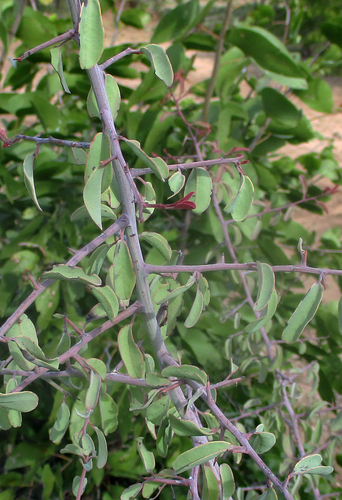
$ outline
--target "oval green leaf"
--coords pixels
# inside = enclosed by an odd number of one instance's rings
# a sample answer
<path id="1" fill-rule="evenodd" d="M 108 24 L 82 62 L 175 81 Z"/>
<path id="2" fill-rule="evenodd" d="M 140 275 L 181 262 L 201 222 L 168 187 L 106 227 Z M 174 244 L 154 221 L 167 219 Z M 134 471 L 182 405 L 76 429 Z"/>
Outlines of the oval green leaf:
<path id="1" fill-rule="evenodd" d="M 80 65 L 82 69 L 89 69 L 95 65 L 99 60 L 102 54 L 104 45 L 104 33 L 99 2 L 98 0 L 87 0 L 87 2 L 82 3 L 81 12 L 81 17 L 79 29 L 80 41 L 80 51 L 79 55 L 80 61 Z"/>
<path id="2" fill-rule="evenodd" d="M 272 269 L 268 264 L 257 262 L 258 276 L 258 291 L 257 300 L 254 306 L 254 311 L 260 311 L 265 308 L 269 301 L 271 297 L 275 284 L 275 278 L 274 273 Z"/>
<path id="3" fill-rule="evenodd" d="M 245 175 L 241 175 L 240 180 L 240 187 L 238 192 L 234 198 L 228 203 L 224 209 L 225 213 L 231 213 L 233 219 L 237 221 L 241 221 L 246 218 L 253 202 L 253 198 L 254 188 L 253 184 L 249 177 Z"/>
<path id="4" fill-rule="evenodd" d="M 182 365 L 180 366 L 169 366 L 163 369 L 161 373 L 165 377 L 175 377 L 179 379 L 188 379 L 193 380 L 203 385 L 207 385 L 207 377 L 206 373 L 195 366 L 187 365 Z"/>
<path id="5" fill-rule="evenodd" d="M 153 66 L 154 72 L 159 79 L 168 87 L 172 86 L 173 80 L 173 72 L 171 64 L 169 59 L 165 51 L 161 46 L 154 44 L 150 44 L 141 48 L 141 52 L 145 54 Z"/>
<path id="6" fill-rule="evenodd" d="M 8 409 L 12 409 L 21 412 L 29 412 L 33 410 L 37 407 L 38 403 L 38 397 L 35 393 L 28 391 L 21 392 L 6 394 L 0 394 L 0 407 L 4 407 Z"/>
<path id="7" fill-rule="evenodd" d="M 25 184 L 30 196 L 39 210 L 42 211 L 37 198 L 35 189 L 33 169 L 34 162 L 35 156 L 34 154 L 30 154 L 28 155 L 27 155 L 24 161 L 23 167 L 24 179 Z"/>
<path id="8" fill-rule="evenodd" d="M 187 470 L 191 469 L 208 461 L 215 458 L 224 453 L 233 447 L 233 445 L 227 442 L 223 441 L 214 441 L 206 444 L 200 445 L 185 452 L 180 455 L 173 463 L 173 467 L 177 474 L 179 474 Z"/>
<path id="9" fill-rule="evenodd" d="M 114 254 L 113 275 L 113 282 L 114 290 L 119 299 L 124 300 L 129 300 L 132 294 L 135 285 L 136 277 L 134 272 L 131 258 L 127 244 L 125 241 L 120 240 L 116 245 Z"/>
<path id="10" fill-rule="evenodd" d="M 137 448 L 140 456 L 143 462 L 145 469 L 147 473 L 152 473 L 155 467 L 155 459 L 153 453 L 147 450 L 143 442 L 143 437 L 138 437 L 140 438 L 136 438 L 137 444 Z"/>
<path id="11" fill-rule="evenodd" d="M 134 378 L 144 378 L 145 372 L 145 367 L 144 358 L 142 353 L 135 342 L 134 342 L 131 325 L 125 325 L 120 331 L 118 335 L 118 347 L 120 352 L 121 358 L 126 368 L 128 375 Z"/>
<path id="12" fill-rule="evenodd" d="M 140 239 L 142 239 L 158 250 L 163 256 L 166 260 L 170 260 L 172 256 L 172 250 L 167 240 L 161 235 L 157 233 L 153 232 L 144 232 L 139 235 Z"/>
<path id="13" fill-rule="evenodd" d="M 69 266 L 65 264 L 60 264 L 53 266 L 52 270 L 45 272 L 42 276 L 46 279 L 50 279 L 69 280 L 76 281 L 88 284 L 95 286 L 100 286 L 102 282 L 98 275 L 94 275 L 94 274 L 90 276 L 85 273 L 82 268 L 75 266 Z"/>
<path id="14" fill-rule="evenodd" d="M 118 313 L 119 309 L 119 305 L 117 297 L 112 289 L 108 285 L 101 287 L 90 287 L 90 290 L 102 306 L 108 316 L 109 320 L 113 322 Z"/>
<path id="15" fill-rule="evenodd" d="M 197 168 L 192 170 L 187 181 L 185 188 L 185 195 L 189 194 L 189 193 L 194 191 L 195 194 L 192 196 L 191 201 L 194 201 L 196 205 L 196 209 L 193 209 L 193 213 L 198 214 L 203 213 L 207 209 L 210 204 L 212 188 L 212 181 L 210 175 L 207 170 L 202 167 Z"/>
<path id="16" fill-rule="evenodd" d="M 191 328 L 196 324 L 202 313 L 204 305 L 204 298 L 202 293 L 198 287 L 196 294 L 195 299 L 192 306 L 188 316 L 184 322 L 184 326 L 187 328 Z"/>
<path id="17" fill-rule="evenodd" d="M 316 313 L 322 299 L 323 289 L 321 283 L 314 283 L 304 298 L 299 304 L 290 318 L 288 323 L 282 334 L 282 339 L 287 343 L 292 343 L 297 340 L 307 325 L 312 319 Z"/>

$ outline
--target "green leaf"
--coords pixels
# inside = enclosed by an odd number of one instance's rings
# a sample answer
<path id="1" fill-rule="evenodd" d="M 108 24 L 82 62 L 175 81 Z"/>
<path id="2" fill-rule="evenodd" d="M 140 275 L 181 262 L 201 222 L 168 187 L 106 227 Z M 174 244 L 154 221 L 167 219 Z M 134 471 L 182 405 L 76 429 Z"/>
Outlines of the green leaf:
<path id="1" fill-rule="evenodd" d="M 134 140 L 130 140 L 122 138 L 125 142 L 148 168 L 150 168 L 161 181 L 168 177 L 169 172 L 166 163 L 160 158 L 151 158 L 142 150 L 138 141 Z"/>
<path id="2" fill-rule="evenodd" d="M 20 320 L 11 327 L 6 334 L 6 337 L 16 338 L 20 336 L 24 336 L 28 337 L 38 345 L 38 340 L 35 328 L 33 324 L 29 318 L 25 314 L 20 317 Z M 34 364 L 26 360 L 21 351 L 18 345 L 15 342 L 11 341 L 8 344 L 10 352 L 15 362 L 22 370 L 29 371 L 34 369 Z"/>
<path id="3" fill-rule="evenodd" d="M 275 284 L 275 278 L 274 273 L 271 267 L 268 264 L 257 262 L 258 276 L 258 291 L 257 300 L 254 306 L 254 311 L 260 311 L 265 308 L 269 301 L 271 297 Z"/>
<path id="4" fill-rule="evenodd" d="M 278 297 L 277 293 L 275 289 L 273 289 L 270 300 L 267 305 L 260 313 L 260 317 L 248 324 L 244 331 L 247 333 L 252 333 L 257 331 L 263 326 L 272 318 L 276 311 L 278 303 Z"/>
<path id="5" fill-rule="evenodd" d="M 114 77 L 110 74 L 106 74 L 105 79 L 105 87 L 112 116 L 114 121 L 116 119 L 121 103 L 121 97 L 119 88 Z M 91 88 L 89 92 L 87 102 L 87 106 L 88 112 L 91 117 L 96 117 L 101 119 L 101 115 L 99 111 L 97 103 L 93 89 Z"/>
<path id="6" fill-rule="evenodd" d="M 315 455 L 310 455 L 304 458 L 297 463 L 294 468 L 292 474 L 300 475 L 305 474 L 329 475 L 334 471 L 333 467 L 327 466 L 320 466 L 322 459 L 321 455 L 317 454 L 313 454 Z"/>
<path id="7" fill-rule="evenodd" d="M 179 419 L 170 413 L 169 418 L 171 427 L 175 434 L 182 436 L 209 436 L 214 434 L 218 431 L 215 429 L 199 428 L 196 424 L 190 421 Z"/>
<path id="8" fill-rule="evenodd" d="M 168 178 L 168 183 L 170 188 L 173 193 L 169 198 L 173 197 L 175 195 L 180 192 L 183 187 L 185 183 L 186 178 L 185 177 L 180 171 L 176 171 L 172 176 Z"/>
<path id="9" fill-rule="evenodd" d="M 193 201 L 196 203 L 196 207 L 193 211 L 193 213 L 198 214 L 203 213 L 208 207 L 210 203 L 211 198 L 212 186 L 212 181 L 210 175 L 207 170 L 201 167 L 199 167 L 192 170 L 188 178 L 185 188 L 185 195 L 189 194 L 190 192 L 194 191 L 195 193 L 191 199 Z"/>
<path id="10" fill-rule="evenodd" d="M 94 274 L 90 276 L 85 273 L 82 268 L 75 266 L 69 266 L 65 264 L 59 264 L 54 266 L 53 266 L 52 270 L 46 272 L 42 275 L 44 279 L 49 279 L 70 280 L 92 285 L 95 286 L 101 286 L 101 280 L 98 276 Z"/>
<path id="11" fill-rule="evenodd" d="M 195 298 L 190 311 L 183 325 L 187 328 L 191 328 L 196 324 L 200 317 L 202 313 L 204 305 L 204 299 L 203 294 L 198 287 Z"/>
<path id="12" fill-rule="evenodd" d="M 145 416 L 146 414 L 146 419 L 156 425 L 160 425 L 161 422 L 167 413 L 170 405 L 170 396 L 164 396 L 157 400 L 152 402 L 153 403 L 146 408 Z"/>
<path id="13" fill-rule="evenodd" d="M 240 221 L 244 220 L 247 216 L 251 207 L 253 200 L 254 187 L 252 182 L 248 176 L 244 175 L 240 175 L 240 185 L 239 190 L 235 197 L 228 203 L 224 209 L 225 213 L 231 213 L 232 217 L 235 221 Z"/>
<path id="14" fill-rule="evenodd" d="M 87 365 L 100 375 L 101 378 L 104 382 L 107 372 L 107 368 L 105 364 L 101 359 L 95 358 L 89 358 L 85 360 Z"/>
<path id="15" fill-rule="evenodd" d="M 95 426 L 93 427 L 96 433 L 98 441 L 97 460 L 96 464 L 99 469 L 103 468 L 106 464 L 108 459 L 108 452 L 106 440 L 104 435 L 100 429 Z"/>
<path id="16" fill-rule="evenodd" d="M 46 97 L 40 93 L 36 92 L 32 94 L 30 99 L 43 126 L 46 132 L 52 132 L 61 131 L 62 121 L 62 117 L 58 108 L 50 103 Z"/>
<path id="17" fill-rule="evenodd" d="M 87 0 L 87 2 L 82 3 L 81 12 L 81 18 L 79 27 L 80 43 L 80 51 L 79 55 L 80 61 L 80 65 L 82 69 L 90 69 L 98 62 L 102 54 L 104 45 L 104 33 L 99 2 L 98 0 Z"/>
<path id="18" fill-rule="evenodd" d="M 50 359 L 46 358 L 45 354 L 41 349 L 36 342 L 29 337 L 23 336 L 18 336 L 15 341 L 23 353 L 25 358 L 29 361 L 38 366 L 54 370 L 58 370 L 59 363 L 58 358 Z"/>
<path id="19" fill-rule="evenodd" d="M 312 319 L 316 313 L 322 299 L 323 289 L 321 283 L 314 283 L 304 298 L 299 304 L 289 320 L 287 325 L 282 334 L 282 339 L 287 343 L 294 343 L 299 337 L 307 325 Z"/>
<path id="20" fill-rule="evenodd" d="M 206 373 L 195 366 L 187 365 L 182 365 L 180 366 L 169 366 L 163 369 L 161 373 L 165 377 L 175 377 L 179 379 L 188 379 L 193 380 L 203 385 L 207 385 L 207 377 Z"/>
<path id="21" fill-rule="evenodd" d="M 118 346 L 122 360 L 126 368 L 128 375 L 134 378 L 144 378 L 145 372 L 145 367 L 144 358 L 142 353 L 134 341 L 132 331 L 132 325 L 125 325 L 120 331 L 118 335 Z"/>
<path id="22" fill-rule="evenodd" d="M 161 46 L 154 44 L 150 44 L 141 48 L 141 52 L 145 54 L 153 66 L 154 72 L 159 79 L 162 80 L 167 87 L 171 86 L 173 82 L 173 76 L 174 78 L 172 67 L 169 59 L 165 51 Z"/>
<path id="23" fill-rule="evenodd" d="M 342 48 L 342 17 L 340 16 L 335 16 L 335 18 L 326 22 L 324 22 L 321 26 L 321 30 L 322 32 L 330 42 L 335 44 Z"/>
<path id="24" fill-rule="evenodd" d="M 203 485 L 202 500 L 220 500 L 220 494 L 219 481 L 211 468 L 205 465 L 203 467 Z"/>
<path id="25" fill-rule="evenodd" d="M 297 126 L 302 116 L 302 112 L 288 99 L 281 93 L 271 87 L 265 87 L 261 92 L 263 106 L 267 116 L 280 123 L 283 128 L 293 128 Z"/>
<path id="26" fill-rule="evenodd" d="M 122 11 L 120 18 L 120 21 L 127 25 L 129 25 L 139 29 L 143 29 L 147 23 L 151 21 L 151 15 L 145 10 L 136 8 L 133 8 Z"/>
<path id="27" fill-rule="evenodd" d="M 24 181 L 27 189 L 31 198 L 34 202 L 38 209 L 42 211 L 37 198 L 36 193 L 34 179 L 33 166 L 34 164 L 35 154 L 28 154 L 25 159 L 23 165 Z"/>
<path id="28" fill-rule="evenodd" d="M 200 11 L 199 0 L 191 0 L 191 1 L 178 6 L 170 12 L 163 16 L 154 31 L 151 41 L 153 43 L 161 43 L 178 38 L 183 37 L 193 26 Z"/>
<path id="29" fill-rule="evenodd" d="M 49 437 L 52 442 L 56 444 L 60 442 L 68 428 L 69 424 L 70 416 L 70 411 L 68 405 L 64 402 L 63 402 L 58 412 L 54 426 L 50 429 L 49 433 Z"/>
<path id="30" fill-rule="evenodd" d="M 259 496 L 257 500 L 278 500 L 278 497 L 275 491 L 272 487 L 269 487 L 263 494 Z"/>
<path id="31" fill-rule="evenodd" d="M 157 249 L 166 260 L 170 260 L 172 256 L 172 250 L 167 240 L 161 235 L 157 233 L 153 232 L 142 232 L 139 236 L 139 238 L 145 241 L 146 241 L 152 246 Z"/>
<path id="32" fill-rule="evenodd" d="M 261 433 L 256 433 L 251 437 L 250 442 L 250 443 L 256 452 L 256 453 L 261 454 L 266 452 L 270 450 L 274 445 L 276 441 L 274 434 L 267 432 L 259 432 Z"/>
<path id="33" fill-rule="evenodd" d="M 113 282 L 114 290 L 119 299 L 125 300 L 129 300 L 133 292 L 136 280 L 132 262 L 127 243 L 121 239 L 116 245 L 114 255 L 114 261 Z"/>
<path id="34" fill-rule="evenodd" d="M 232 495 L 234 494 L 235 488 L 235 483 L 233 473 L 231 468 L 227 463 L 226 465 L 225 463 L 220 465 L 221 484 L 222 490 L 222 500 L 229 500 Z"/>
<path id="35" fill-rule="evenodd" d="M 75 497 L 80 497 L 84 493 L 87 483 L 87 477 L 83 478 L 81 491 L 79 496 L 79 492 L 81 481 L 81 477 L 79 476 L 75 476 L 73 480 L 72 487 L 72 491 Z"/>
<path id="36" fill-rule="evenodd" d="M 120 500 L 130 500 L 138 495 L 142 489 L 143 485 L 142 483 L 138 483 L 130 486 L 123 491 L 120 497 Z"/>
<path id="37" fill-rule="evenodd" d="M 0 394 L 0 406 L 8 409 L 12 409 L 21 412 L 29 412 L 33 410 L 37 407 L 38 403 L 38 398 L 36 394 L 32 392 L 28 391 L 24 391 L 20 392 L 7 394 Z"/>
<path id="38" fill-rule="evenodd" d="M 63 454 L 64 454 L 68 453 L 77 455 L 81 457 L 84 457 L 85 455 L 83 449 L 79 446 L 75 444 L 69 444 L 59 451 Z"/>
<path id="39" fill-rule="evenodd" d="M 101 421 L 102 428 L 105 435 L 115 431 L 118 425 L 118 408 L 116 404 L 112 398 L 106 392 L 101 392 L 99 402 Z"/>
<path id="40" fill-rule="evenodd" d="M 177 474 L 179 474 L 187 470 L 191 469 L 208 461 L 215 458 L 229 450 L 234 446 L 228 442 L 222 441 L 214 441 L 206 444 L 202 444 L 183 453 L 177 457 L 173 464 L 173 467 Z"/>
<path id="41" fill-rule="evenodd" d="M 228 34 L 228 41 L 240 48 L 247 56 L 251 57 L 264 69 L 285 76 L 297 78 L 305 78 L 306 74 L 293 60 L 291 55 L 280 40 L 275 35 L 264 29 L 256 26 L 251 28 L 237 27 L 232 28 Z"/>
<path id="42" fill-rule="evenodd" d="M 158 305 L 163 303 L 174 299 L 183 293 L 190 288 L 196 283 L 196 279 L 195 278 L 191 276 L 188 281 L 186 285 L 181 286 L 177 287 L 174 291 L 169 292 L 169 285 L 161 285 L 163 286 L 158 289 L 158 296 L 159 297 L 155 296 L 155 301 Z"/>
<path id="43" fill-rule="evenodd" d="M 138 452 L 143 462 L 145 469 L 147 473 L 153 473 L 153 471 L 155 467 L 155 459 L 153 453 L 147 450 L 143 442 L 143 438 L 141 437 L 136 438 Z"/>
<path id="44" fill-rule="evenodd" d="M 85 405 L 87 412 L 93 411 L 98 401 L 100 395 L 102 380 L 100 375 L 95 371 L 91 368 L 90 381 L 89 386 L 86 395 L 85 401 Z"/>
<path id="45" fill-rule="evenodd" d="M 308 88 L 305 90 L 295 90 L 294 93 L 296 95 L 306 104 L 312 109 L 319 112 L 328 113 L 332 113 L 333 109 L 333 95 L 332 90 L 329 84 L 324 80 L 318 77 L 308 77 Z"/>
<path id="46" fill-rule="evenodd" d="M 90 290 L 102 306 L 106 313 L 109 319 L 113 322 L 118 313 L 119 309 L 119 305 L 117 297 L 112 289 L 107 285 L 103 287 L 90 287 Z"/>
<path id="47" fill-rule="evenodd" d="M 71 93 L 69 89 L 64 75 L 62 59 L 61 52 L 61 47 L 55 47 L 57 48 L 53 48 L 50 50 L 51 58 L 51 63 L 58 75 L 63 89 L 66 93 Z"/>

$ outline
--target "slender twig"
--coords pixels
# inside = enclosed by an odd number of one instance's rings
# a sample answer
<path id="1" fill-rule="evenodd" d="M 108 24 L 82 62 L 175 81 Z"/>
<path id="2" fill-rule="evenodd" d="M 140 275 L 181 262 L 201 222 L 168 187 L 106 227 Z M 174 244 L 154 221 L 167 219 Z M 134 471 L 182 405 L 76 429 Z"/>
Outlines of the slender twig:
<path id="1" fill-rule="evenodd" d="M 126 2 L 126 0 L 122 0 L 119 7 L 115 21 L 114 31 L 113 35 L 111 39 L 111 46 L 113 46 L 115 45 L 116 37 L 117 39 L 118 28 L 121 16 L 123 10 Z"/>
<path id="2" fill-rule="evenodd" d="M 34 54 L 44 49 L 57 44 L 63 43 L 70 39 L 74 38 L 74 29 L 71 29 L 65 33 L 56 37 L 33 48 L 23 53 L 20 57 L 14 59 L 20 62 L 22 61 L 33 54 Z"/>
<path id="3" fill-rule="evenodd" d="M 128 49 L 126 49 L 120 53 L 112 57 L 100 65 L 99 66 L 101 70 L 105 70 L 107 68 L 112 64 L 129 55 L 134 54 L 140 54 L 142 50 L 138 49 L 126 48 Z"/>
<path id="4" fill-rule="evenodd" d="M 283 400 L 285 408 L 286 408 L 290 418 L 291 424 L 291 426 L 298 449 L 300 454 L 300 458 L 302 458 L 306 455 L 304 448 L 300 435 L 299 431 L 298 422 L 298 417 L 295 413 L 289 400 L 286 388 L 286 385 L 283 381 L 282 386 Z"/>
<path id="5" fill-rule="evenodd" d="M 250 263 L 220 263 L 196 265 L 164 265 L 158 265 L 146 264 L 145 269 L 148 274 L 160 274 L 169 275 L 175 272 L 179 273 L 182 272 L 192 273 L 196 271 L 200 272 L 223 271 L 237 270 L 238 271 L 257 271 L 257 265 L 254 261 Z M 290 264 L 288 265 L 277 265 L 271 266 L 274 272 L 283 272 L 288 273 L 292 272 L 319 275 L 331 275 L 342 276 L 342 270 L 325 268 L 318 268 L 302 265 L 294 265 Z"/>

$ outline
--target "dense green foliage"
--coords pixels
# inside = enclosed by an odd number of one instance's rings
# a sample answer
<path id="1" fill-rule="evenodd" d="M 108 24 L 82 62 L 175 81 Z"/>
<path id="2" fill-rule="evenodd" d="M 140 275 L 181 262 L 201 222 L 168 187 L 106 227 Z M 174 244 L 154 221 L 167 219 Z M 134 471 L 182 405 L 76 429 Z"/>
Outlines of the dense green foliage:
<path id="1" fill-rule="evenodd" d="M 277 153 L 284 144 L 298 145 L 321 136 L 291 100 L 293 94 L 316 111 L 333 113 L 332 89 L 321 77 L 326 69 L 341 64 L 342 24 L 340 17 L 324 18 L 308 51 L 304 42 L 309 19 L 317 16 L 314 3 L 303 17 L 302 2 L 253 4 L 243 10 L 190 0 L 164 12 L 149 43 L 109 45 L 107 33 L 105 49 L 98 0 L 83 3 L 80 24 L 77 0 L 60 5 L 58 15 L 42 1 L 37 11 L 23 2 L 4 0 L 1 5 L 0 37 L 5 49 L 2 64 L 0 179 L 0 284 L 1 350 L 0 439 L 0 500 L 81 498 L 104 499 L 159 498 L 230 499 L 317 499 L 342 493 L 336 464 L 342 465 L 341 439 L 342 421 L 341 307 L 337 301 L 324 301 L 325 276 L 333 273 L 342 288 L 341 229 L 332 227 L 319 238 L 291 218 L 296 205 L 319 218 L 342 179 L 332 146 L 293 158 Z M 216 54 L 212 77 L 189 88 L 188 79 L 196 58 L 189 56 L 188 49 Z M 145 8 L 126 8 L 120 21 L 142 30 L 151 19 Z M 320 175 L 331 180 L 331 188 L 324 191 L 316 183 Z M 100 3 L 107 16 L 114 7 L 110 0 Z M 36 51 L 31 49 L 65 33 L 62 37 Z M 6 54 L 17 57 L 7 69 Z M 121 78 L 132 79 L 132 86 L 124 85 Z"/>

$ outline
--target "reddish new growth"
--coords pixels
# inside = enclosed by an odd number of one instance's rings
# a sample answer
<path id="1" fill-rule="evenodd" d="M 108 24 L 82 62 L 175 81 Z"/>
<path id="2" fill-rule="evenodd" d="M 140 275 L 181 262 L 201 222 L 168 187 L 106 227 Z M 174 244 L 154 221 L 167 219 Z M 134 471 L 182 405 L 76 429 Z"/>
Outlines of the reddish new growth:
<path id="1" fill-rule="evenodd" d="M 156 204 L 144 203 L 144 207 L 153 208 L 162 208 L 170 210 L 171 209 L 195 209 L 197 205 L 193 202 L 189 201 L 192 196 L 195 192 L 190 192 L 189 194 L 184 197 L 180 200 L 171 204 Z"/>

